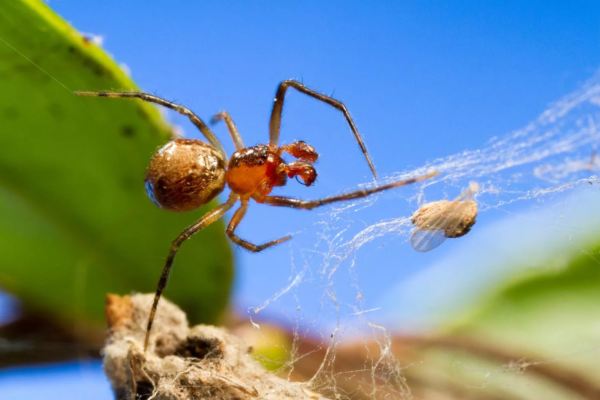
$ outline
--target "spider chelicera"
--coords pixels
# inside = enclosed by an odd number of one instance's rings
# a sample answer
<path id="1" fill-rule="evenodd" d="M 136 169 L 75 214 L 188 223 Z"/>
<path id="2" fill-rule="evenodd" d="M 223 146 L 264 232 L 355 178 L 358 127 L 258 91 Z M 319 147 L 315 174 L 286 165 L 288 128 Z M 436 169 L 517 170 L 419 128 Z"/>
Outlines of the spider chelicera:
<path id="1" fill-rule="evenodd" d="M 232 137 L 236 150 L 229 160 L 222 145 L 203 121 L 189 109 L 153 95 L 139 92 L 73 92 L 81 96 L 120 98 L 136 98 L 172 109 L 185 116 L 198 128 L 210 144 L 198 140 L 180 139 L 171 141 L 157 151 L 151 159 L 145 180 L 149 197 L 160 207 L 170 211 L 183 212 L 194 210 L 212 200 L 228 186 L 231 192 L 227 201 L 213 209 L 182 232 L 173 242 L 158 284 L 148 321 L 143 350 L 147 349 L 150 333 L 156 310 L 173 262 L 181 244 L 199 231 L 220 218 L 240 200 L 241 204 L 229 222 L 226 233 L 234 243 L 252 252 L 258 252 L 291 239 L 289 235 L 260 245 L 256 245 L 240 238 L 234 232 L 246 213 L 250 198 L 261 204 L 310 210 L 326 204 L 360 198 L 379 192 L 430 178 L 439 173 L 433 173 L 412 179 L 395 182 L 370 189 L 359 190 L 322 199 L 305 201 L 300 199 L 269 195 L 274 187 L 286 185 L 288 177 L 294 177 L 308 187 L 316 181 L 317 173 L 313 164 L 318 158 L 318 154 L 313 147 L 300 140 L 287 145 L 278 146 L 283 103 L 287 89 L 291 88 L 332 106 L 343 113 L 360 147 L 375 178 L 377 177 L 375 169 L 360 135 L 343 103 L 305 87 L 302 83 L 292 80 L 287 80 L 280 83 L 277 89 L 270 120 L 270 144 L 245 147 L 236 126 L 226 110 L 214 116 L 211 122 L 224 121 Z M 285 151 L 298 160 L 287 164 L 281 157 Z"/>

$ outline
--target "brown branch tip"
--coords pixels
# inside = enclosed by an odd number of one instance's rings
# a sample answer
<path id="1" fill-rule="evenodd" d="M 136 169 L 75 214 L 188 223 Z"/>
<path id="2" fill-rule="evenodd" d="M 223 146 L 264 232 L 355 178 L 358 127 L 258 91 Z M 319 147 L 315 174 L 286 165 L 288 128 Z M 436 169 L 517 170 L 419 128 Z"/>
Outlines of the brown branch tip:
<path id="1" fill-rule="evenodd" d="M 185 314 L 176 306 L 163 298 L 157 312 L 147 353 L 143 353 L 143 342 L 148 314 L 154 295 L 119 296 L 107 294 L 106 313 L 109 327 L 107 341 L 103 351 L 104 358 L 103 367 L 118 400 L 157 400 L 220 399 L 226 400 L 267 399 L 326 399 L 308 389 L 306 384 L 292 382 L 282 379 L 267 371 L 249 354 L 249 348 L 242 340 L 215 326 L 200 325 L 190 328 Z"/>

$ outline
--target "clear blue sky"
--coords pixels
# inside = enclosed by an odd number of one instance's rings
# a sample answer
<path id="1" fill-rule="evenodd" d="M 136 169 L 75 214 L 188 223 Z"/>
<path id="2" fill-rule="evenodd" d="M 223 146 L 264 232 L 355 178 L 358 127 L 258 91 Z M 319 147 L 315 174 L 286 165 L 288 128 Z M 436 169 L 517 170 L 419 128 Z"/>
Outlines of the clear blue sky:
<path id="1" fill-rule="evenodd" d="M 231 112 L 247 146 L 267 142 L 269 113 L 276 85 L 285 78 L 301 79 L 306 85 L 344 101 L 354 117 L 381 176 L 423 165 L 427 160 L 482 147 L 489 138 L 507 133 L 528 123 L 554 101 L 573 91 L 600 67 L 600 2 L 588 1 L 421 2 L 226 2 L 152 2 L 107 0 L 93 3 L 70 0 L 51 0 L 48 5 L 80 31 L 104 36 L 104 49 L 131 69 L 133 79 L 145 90 L 186 105 L 206 119 L 223 108 Z M 300 231 L 292 243 L 257 256 L 236 250 L 238 268 L 234 304 L 239 310 L 258 305 L 285 287 L 293 268 L 301 268 L 306 251 L 317 241 L 319 214 L 253 205 L 241 227 L 240 236 L 260 242 Z M 306 140 L 320 152 L 318 185 L 307 189 L 292 182 L 279 193 L 313 199 L 370 181 L 369 171 L 341 114 L 294 92 L 287 96 L 281 141 Z M 384 290 L 412 274 L 422 263 L 413 252 L 402 251 L 402 265 L 397 262 L 399 251 L 408 246 L 401 239 L 380 248 L 384 243 L 375 244 L 376 254 L 362 254 L 357 260 L 356 269 L 363 292 L 372 298 L 382 291 L 381 282 L 391 282 Z M 381 196 L 375 206 L 344 216 L 346 225 L 367 223 L 407 214 L 402 189 Z M 81 398 L 81 392 L 56 388 L 57 399 Z M 192 127 L 180 117 L 170 116 L 190 136 L 196 135 Z M 223 126 L 214 129 L 229 151 L 233 149 Z M 24 380 L 15 381 L 22 393 L 11 398 L 30 398 Z M 287 299 L 267 310 L 286 313 Z M 0 378 L 0 398 L 5 398 L 1 387 L 10 383 Z M 344 291 L 345 278 L 341 278 L 339 290 Z"/>

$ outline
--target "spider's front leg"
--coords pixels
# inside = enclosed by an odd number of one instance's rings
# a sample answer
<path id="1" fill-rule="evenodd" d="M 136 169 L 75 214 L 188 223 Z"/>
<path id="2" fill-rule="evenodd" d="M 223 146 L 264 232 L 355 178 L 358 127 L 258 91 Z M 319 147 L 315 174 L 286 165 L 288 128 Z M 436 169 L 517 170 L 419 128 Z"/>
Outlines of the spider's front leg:
<path id="1" fill-rule="evenodd" d="M 352 131 L 358 143 L 375 178 L 377 178 L 377 174 L 375 168 L 360 134 L 353 121 L 345 105 L 341 102 L 329 96 L 324 95 L 308 88 L 298 81 L 292 80 L 287 80 L 280 83 L 277 89 L 275 98 L 271 114 L 270 125 L 270 140 L 269 145 L 273 150 L 277 148 L 279 139 L 283 106 L 286 92 L 288 88 L 292 88 L 315 99 L 327 104 L 342 112 Z"/>
<path id="2" fill-rule="evenodd" d="M 256 245 L 244 240 L 240 238 L 234 233 L 239 224 L 245 215 L 248 207 L 248 200 L 242 200 L 242 205 L 234 214 L 228 225 L 226 232 L 229 237 L 231 241 L 249 251 L 256 253 L 264 250 L 275 245 L 282 243 L 291 239 L 291 236 L 285 237 L 268 242 L 261 245 Z"/>
<path id="3" fill-rule="evenodd" d="M 351 200 L 366 197 L 372 194 L 421 181 L 432 178 L 440 174 L 439 172 L 434 172 L 429 174 L 407 180 L 395 182 L 370 189 L 365 189 L 317 200 L 304 200 L 280 196 L 266 196 L 258 194 L 252 196 L 257 202 L 273 206 L 297 208 L 310 210 L 321 206 L 337 202 Z"/>

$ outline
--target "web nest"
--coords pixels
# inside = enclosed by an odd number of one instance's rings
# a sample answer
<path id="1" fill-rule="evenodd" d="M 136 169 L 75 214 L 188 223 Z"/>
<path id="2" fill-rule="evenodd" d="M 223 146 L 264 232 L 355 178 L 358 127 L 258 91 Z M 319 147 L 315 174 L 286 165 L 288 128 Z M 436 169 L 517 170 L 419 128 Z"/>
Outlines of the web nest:
<path id="1" fill-rule="evenodd" d="M 456 349 L 498 364 L 498 371 L 528 372 L 579 394 L 583 398 L 596 399 L 600 389 L 585 377 L 555 366 L 515 361 L 540 358 L 534 354 L 524 358 L 521 351 L 508 352 L 468 340 L 449 338 L 430 340 L 402 337 L 388 332 L 389 324 L 370 322 L 370 310 L 363 296 L 355 267 L 360 249 L 381 238 L 410 237 L 415 228 L 413 212 L 419 207 L 413 204 L 397 218 L 357 224 L 353 228 L 347 223 L 353 212 L 374 205 L 374 197 L 334 207 L 320 218 L 317 244 L 311 234 L 309 247 L 301 248 L 299 272 L 294 265 L 288 284 L 260 305 L 248 309 L 251 328 L 268 340 L 267 323 L 253 320 L 256 314 L 270 307 L 271 316 L 279 308 L 295 328 L 278 332 L 279 336 L 289 335 L 289 357 L 280 370 L 289 379 L 282 379 L 264 369 L 255 361 L 243 341 L 217 328 L 206 326 L 188 327 L 185 314 L 165 300 L 159 307 L 150 350 L 144 355 L 142 345 L 147 314 L 151 304 L 152 296 L 110 297 L 107 312 L 111 330 L 105 353 L 105 370 L 119 399 L 180 399 L 197 398 L 241 399 L 252 398 L 269 399 L 306 398 L 401 399 L 530 398 L 526 396 L 512 397 L 505 395 L 506 386 L 483 393 L 467 386 L 462 379 L 452 380 L 428 371 L 420 346 Z M 412 188 L 414 195 L 406 200 L 420 206 L 428 202 L 455 198 L 475 181 L 480 189 L 471 195 L 479 213 L 501 208 L 506 212 L 514 204 L 535 200 L 534 207 L 544 199 L 554 199 L 576 189 L 597 189 L 600 159 L 597 155 L 600 133 L 596 128 L 600 120 L 600 75 L 596 75 L 575 92 L 554 104 L 528 125 L 503 137 L 493 139 L 479 150 L 467 151 L 432 161 L 419 168 L 389 176 L 388 181 L 406 179 L 434 171 L 443 172 L 440 176 Z M 410 240 L 415 249 L 431 250 L 430 241 Z M 354 333 L 361 333 L 360 339 L 350 343 L 341 343 Z M 394 309 L 394 318 L 401 320 L 400 310 Z M 474 230 L 481 229 L 485 222 L 483 217 Z M 463 235 L 445 233 L 450 239 Z M 299 379 L 305 383 L 292 383 L 290 379 Z M 498 376 L 486 365 L 489 375 Z M 346 269 L 350 277 L 338 274 Z M 490 395 L 497 392 L 502 393 L 498 398 Z M 322 318 L 328 319 L 323 329 Z"/>
<path id="2" fill-rule="evenodd" d="M 565 246 L 557 246 L 558 242 L 568 245 L 572 237 L 589 229 L 588 222 L 596 221 L 597 207 L 585 208 L 589 202 L 579 201 L 576 208 L 589 214 L 585 225 L 566 218 L 573 226 L 562 223 L 567 197 L 573 193 L 588 194 L 598 192 L 600 161 L 597 150 L 600 140 L 600 74 L 596 74 L 580 88 L 555 103 L 524 127 L 501 137 L 495 137 L 481 147 L 427 162 L 421 167 L 400 172 L 382 179 L 383 183 L 406 179 L 436 171 L 442 172 L 438 177 L 404 189 L 394 206 L 395 218 L 379 219 L 358 212 L 375 204 L 376 196 L 338 205 L 321 214 L 304 247 L 298 246 L 297 237 L 291 250 L 292 271 L 287 285 L 258 306 L 248 308 L 248 318 L 256 330 L 263 326 L 255 315 L 267 308 L 271 315 L 278 312 L 294 326 L 288 369 L 296 373 L 307 360 L 315 357 L 314 367 L 302 377 L 309 380 L 312 388 L 330 397 L 343 398 L 392 399 L 435 398 L 420 391 L 418 382 L 429 382 L 436 379 L 416 377 L 414 373 L 425 358 L 408 356 L 400 351 L 402 347 L 394 331 L 402 327 L 403 316 L 412 314 L 402 308 L 413 307 L 427 311 L 426 307 L 406 300 L 408 295 L 389 295 L 386 299 L 401 299 L 395 302 L 378 302 L 385 307 L 374 307 L 366 302 L 376 296 L 394 289 L 382 266 L 373 265 L 374 251 L 365 251 L 396 238 L 408 241 L 417 251 L 429 251 L 441 243 L 438 236 L 414 237 L 415 229 L 424 227 L 431 231 L 442 231 L 457 247 L 474 237 L 472 233 L 460 240 L 469 229 L 449 234 L 446 226 L 419 222 L 413 213 L 426 204 L 447 204 L 475 183 L 479 188 L 468 197 L 476 207 L 473 216 L 495 210 L 522 215 L 527 207 L 535 209 L 543 205 L 548 218 L 542 220 L 541 231 L 559 225 L 562 237 L 553 242 L 541 240 L 541 248 L 550 261 L 566 254 Z M 461 286 L 449 284 L 452 271 L 442 276 L 440 285 L 421 286 L 435 288 L 426 294 L 444 305 L 452 302 L 450 296 L 460 297 L 473 280 L 482 288 L 485 272 L 490 285 L 496 285 L 510 273 L 506 259 L 502 264 L 503 271 L 492 271 L 494 261 L 488 257 L 476 260 L 467 251 L 472 268 Z M 453 393 L 444 387 L 437 388 L 440 399 L 495 398 L 476 395 L 459 386 L 466 386 L 462 381 Z M 483 215 L 473 230 L 487 235 L 488 243 L 507 241 L 506 237 L 491 237 L 483 230 L 490 220 Z M 568 389 L 586 393 L 583 398 L 598 398 L 596 389 L 577 389 L 591 386 L 580 379 Z M 378 281 L 378 293 L 363 291 L 366 278 Z M 519 359 L 519 351 L 505 358 L 499 350 L 496 358 L 507 364 Z M 407 331 L 416 332 L 432 328 L 429 323 L 419 327 L 418 322 Z M 387 322 L 370 313 L 380 309 L 389 314 Z M 303 344 L 310 334 L 318 344 L 308 348 Z M 470 207 L 464 207 L 454 217 L 461 218 Z M 352 348 L 346 348 L 349 337 L 356 339 Z M 362 353 L 366 353 L 354 363 L 352 356 Z M 401 253 L 394 253 L 395 259 L 402 259 Z M 448 262 L 440 266 L 449 270 Z M 399 269 L 407 266 L 398 261 Z M 529 257 L 534 252 L 529 245 Z M 452 310 L 450 304 L 443 310 Z M 517 229 L 511 236 L 521 233 Z"/>
<path id="3" fill-rule="evenodd" d="M 302 385 L 282 379 L 267 371 L 249 354 L 251 349 L 240 339 L 214 326 L 200 325 L 190 328 L 185 314 L 177 307 L 163 298 L 157 312 L 149 351 L 143 353 L 143 342 L 148 313 L 154 295 L 142 295 L 126 296 L 108 295 L 106 311 L 109 328 L 107 343 L 104 349 L 104 370 L 111 383 L 117 399 L 171 400 L 202 399 L 236 400 L 255 399 L 325 399 Z"/>

